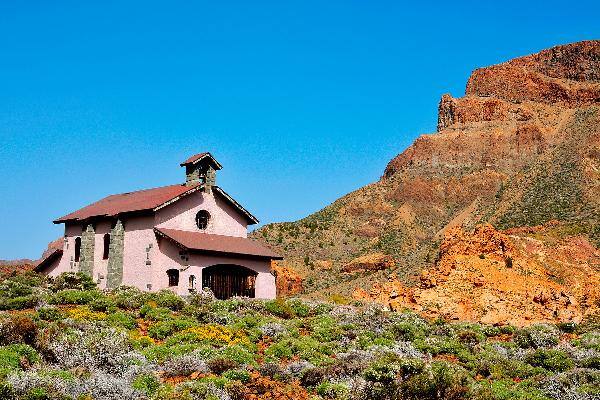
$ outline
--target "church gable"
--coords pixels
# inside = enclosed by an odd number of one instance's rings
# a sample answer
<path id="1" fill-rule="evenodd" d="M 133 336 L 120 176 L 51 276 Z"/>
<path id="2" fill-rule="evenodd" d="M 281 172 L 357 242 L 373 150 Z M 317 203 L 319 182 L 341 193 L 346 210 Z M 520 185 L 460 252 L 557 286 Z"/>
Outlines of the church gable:
<path id="1" fill-rule="evenodd" d="M 214 190 L 211 192 L 196 192 L 172 204 L 157 211 L 155 217 L 155 224 L 157 227 L 212 234 L 241 237 L 247 237 L 247 232 L 248 218 L 236 207 L 229 202 L 217 195 Z"/>

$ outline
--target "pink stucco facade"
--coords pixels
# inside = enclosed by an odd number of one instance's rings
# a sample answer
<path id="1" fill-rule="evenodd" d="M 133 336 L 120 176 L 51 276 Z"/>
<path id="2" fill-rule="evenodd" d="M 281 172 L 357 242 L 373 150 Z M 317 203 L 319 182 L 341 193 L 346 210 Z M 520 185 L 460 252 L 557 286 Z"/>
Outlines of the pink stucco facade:
<path id="1" fill-rule="evenodd" d="M 205 254 L 200 251 L 184 251 L 173 242 L 156 234 L 154 228 L 167 228 L 185 231 L 199 231 L 195 220 L 197 212 L 204 209 L 210 213 L 209 223 L 203 233 L 218 235 L 246 238 L 248 221 L 246 216 L 212 190 L 195 192 L 145 215 L 123 216 L 124 235 L 122 284 L 136 287 L 142 290 L 155 291 L 168 288 L 181 295 L 189 294 L 191 289 L 201 290 L 202 276 L 202 269 L 218 264 L 237 265 L 250 269 L 256 273 L 255 288 L 255 298 L 276 298 L 275 276 L 271 273 L 271 260 L 267 257 L 252 257 L 241 254 Z M 79 270 L 79 263 L 75 261 L 75 239 L 81 237 L 83 225 L 75 223 L 66 223 L 62 257 L 45 268 L 45 272 L 52 276 L 69 271 L 74 272 Z M 104 259 L 104 235 L 110 232 L 113 221 L 109 219 L 98 219 L 94 224 L 95 233 L 94 250 L 93 277 L 101 289 L 107 288 L 108 259 Z M 170 287 L 167 272 L 171 269 L 179 270 L 179 285 Z M 190 276 L 194 276 L 195 288 L 190 287 Z"/>

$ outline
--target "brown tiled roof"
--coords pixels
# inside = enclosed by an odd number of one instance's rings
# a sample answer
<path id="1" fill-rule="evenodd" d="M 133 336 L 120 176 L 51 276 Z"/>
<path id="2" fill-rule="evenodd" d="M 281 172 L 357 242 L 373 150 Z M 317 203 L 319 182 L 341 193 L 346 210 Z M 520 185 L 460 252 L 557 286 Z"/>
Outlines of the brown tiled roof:
<path id="1" fill-rule="evenodd" d="M 193 155 L 179 165 L 183 166 L 193 164 L 202 159 L 208 157 L 213 163 L 214 167 L 218 170 L 222 169 L 222 167 L 220 163 L 208 152 L 204 152 Z"/>
<path id="2" fill-rule="evenodd" d="M 69 221 L 76 221 L 83 220 L 94 217 L 112 217 L 124 213 L 152 210 L 197 190 L 202 186 L 171 185 L 162 187 L 120 194 L 111 195 L 69 214 L 55 220 L 54 223 L 63 223 Z"/>
<path id="3" fill-rule="evenodd" d="M 258 258 L 279 259 L 283 258 L 268 248 L 253 240 L 246 238 L 208 234 L 205 233 L 162 228 L 155 228 L 155 232 L 160 236 L 166 238 L 185 250 L 195 250 L 210 253 L 241 255 Z"/>

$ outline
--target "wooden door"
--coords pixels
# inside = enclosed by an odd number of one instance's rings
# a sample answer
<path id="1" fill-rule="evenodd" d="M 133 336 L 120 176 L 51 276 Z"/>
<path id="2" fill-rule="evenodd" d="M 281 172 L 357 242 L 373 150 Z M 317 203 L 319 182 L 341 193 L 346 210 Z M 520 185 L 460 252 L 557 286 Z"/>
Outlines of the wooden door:
<path id="1" fill-rule="evenodd" d="M 202 269 L 202 287 L 210 288 L 217 299 L 225 299 L 236 296 L 255 298 L 255 283 L 257 273 L 247 268 L 238 265 L 220 264 Z"/>

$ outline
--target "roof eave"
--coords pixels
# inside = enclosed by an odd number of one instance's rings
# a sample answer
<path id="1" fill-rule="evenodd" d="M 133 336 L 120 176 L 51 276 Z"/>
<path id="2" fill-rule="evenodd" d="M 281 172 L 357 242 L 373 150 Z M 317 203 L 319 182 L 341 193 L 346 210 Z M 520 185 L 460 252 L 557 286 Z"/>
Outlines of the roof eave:
<path id="1" fill-rule="evenodd" d="M 191 189 L 186 191 L 181 194 L 176 196 L 165 202 L 153 208 L 152 211 L 155 212 L 167 206 L 176 202 L 180 199 L 186 196 L 204 188 L 204 184 L 199 184 L 199 185 L 191 187 Z"/>
<path id="2" fill-rule="evenodd" d="M 207 157 L 209 157 L 214 164 L 217 170 L 221 170 L 223 168 L 221 164 L 214 158 L 210 152 L 206 152 L 204 155 L 193 161 L 189 162 L 180 163 L 180 166 L 193 165 L 199 162 Z"/>
<path id="3" fill-rule="evenodd" d="M 62 256 L 63 252 L 63 249 L 56 249 L 45 258 L 38 263 L 34 268 L 34 271 L 39 272 L 43 270 L 46 266 L 46 265 L 50 263 L 58 256 Z"/>
<path id="4" fill-rule="evenodd" d="M 246 209 L 239 203 L 228 194 L 221 188 L 218 186 L 214 186 L 214 189 L 216 189 L 217 193 L 221 194 L 224 198 L 234 205 L 239 211 L 241 211 L 244 216 L 248 219 L 249 225 L 253 225 L 259 223 L 259 220 Z"/>
<path id="5" fill-rule="evenodd" d="M 260 259 L 269 260 L 281 260 L 285 257 L 275 254 L 269 255 L 247 254 L 249 253 L 232 252 L 213 250 L 194 249 L 186 246 L 172 237 L 162 232 L 158 228 L 154 228 L 154 232 L 159 236 L 168 240 L 175 245 L 183 250 L 191 252 L 197 252 L 205 254 L 219 255 L 242 256 L 248 258 Z"/>

